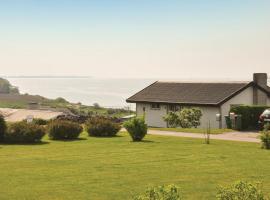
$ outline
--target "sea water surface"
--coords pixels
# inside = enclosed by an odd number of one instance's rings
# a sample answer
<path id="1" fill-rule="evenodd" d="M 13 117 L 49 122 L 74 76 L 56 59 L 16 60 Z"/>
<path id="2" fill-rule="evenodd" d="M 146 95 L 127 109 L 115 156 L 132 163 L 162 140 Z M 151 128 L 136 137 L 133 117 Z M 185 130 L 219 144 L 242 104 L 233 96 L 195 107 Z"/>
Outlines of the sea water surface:
<path id="1" fill-rule="evenodd" d="M 22 94 L 26 93 L 34 95 L 40 95 L 49 98 L 53 98 L 62 97 L 71 102 L 75 103 L 80 102 L 86 105 L 92 105 L 93 103 L 97 103 L 102 106 L 107 107 L 113 107 L 118 108 L 122 107 L 129 106 L 133 109 L 135 108 L 134 105 L 126 103 L 126 99 L 135 93 L 139 91 L 156 80 L 152 79 L 118 79 L 108 78 L 104 79 L 100 78 L 84 77 L 74 77 L 76 78 L 68 77 L 52 77 L 8 77 L 8 79 L 12 85 L 17 86 Z"/>

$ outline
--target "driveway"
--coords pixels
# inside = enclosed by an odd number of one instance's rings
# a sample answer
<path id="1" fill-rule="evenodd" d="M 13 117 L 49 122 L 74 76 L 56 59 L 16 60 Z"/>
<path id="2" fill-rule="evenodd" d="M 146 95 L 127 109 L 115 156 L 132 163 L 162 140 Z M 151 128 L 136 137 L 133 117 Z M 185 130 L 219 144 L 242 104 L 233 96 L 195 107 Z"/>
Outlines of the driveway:
<path id="1" fill-rule="evenodd" d="M 253 132 L 240 132 L 234 131 L 236 132 L 232 132 L 220 134 L 215 135 L 213 134 L 210 135 L 210 139 L 224 140 L 235 141 L 247 142 L 260 143 L 260 139 L 256 138 L 259 136 L 259 133 Z M 148 134 L 155 135 L 174 136 L 180 137 L 197 138 L 205 138 L 205 135 L 203 134 L 197 133 L 193 133 L 177 132 L 169 131 L 151 130 L 152 129 L 148 130 Z"/>

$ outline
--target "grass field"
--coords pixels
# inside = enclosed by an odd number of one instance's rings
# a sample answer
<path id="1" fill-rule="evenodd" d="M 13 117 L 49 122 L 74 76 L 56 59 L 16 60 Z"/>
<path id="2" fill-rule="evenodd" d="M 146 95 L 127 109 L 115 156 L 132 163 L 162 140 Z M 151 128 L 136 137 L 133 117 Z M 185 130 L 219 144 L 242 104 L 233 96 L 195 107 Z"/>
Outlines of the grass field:
<path id="1" fill-rule="evenodd" d="M 264 190 L 269 196 L 270 192 L 270 151 L 260 149 L 260 144 L 222 141 L 212 141 L 210 145 L 203 144 L 203 140 L 174 137 L 158 136 L 147 136 L 145 142 L 137 143 L 130 142 L 130 138 L 125 133 L 121 133 L 119 137 L 109 138 L 90 138 L 83 135 L 81 140 L 66 142 L 44 140 L 44 144 L 30 145 L 0 145 L 0 200 L 7 200 L 75 200 L 101 200 L 105 199 L 120 200 L 130 200 L 132 196 L 145 190 L 147 186 L 175 183 L 180 186 L 186 199 L 205 199 L 209 200 L 214 199 L 218 185 L 228 184 L 240 179 L 251 181 L 262 181 Z"/>
<path id="2" fill-rule="evenodd" d="M 198 128 L 149 128 L 153 130 L 168 131 L 181 132 L 190 133 L 206 133 L 206 129 Z M 220 134 L 228 132 L 232 132 L 235 130 L 229 129 L 211 129 L 211 134 Z"/>

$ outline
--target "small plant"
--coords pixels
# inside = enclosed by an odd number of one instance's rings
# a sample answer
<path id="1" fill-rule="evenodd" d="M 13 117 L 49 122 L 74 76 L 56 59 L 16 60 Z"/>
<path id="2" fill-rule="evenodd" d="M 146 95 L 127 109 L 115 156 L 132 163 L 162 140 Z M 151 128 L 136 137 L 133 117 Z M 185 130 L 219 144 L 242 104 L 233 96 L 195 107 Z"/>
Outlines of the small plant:
<path id="1" fill-rule="evenodd" d="M 4 118 L 1 114 L 0 117 L 0 141 L 2 141 L 7 128 L 7 126 Z"/>
<path id="2" fill-rule="evenodd" d="M 147 124 L 145 122 L 144 118 L 140 118 L 136 117 L 137 118 L 133 118 L 130 120 L 125 122 L 123 125 L 126 129 L 130 135 L 133 141 L 140 141 L 144 138 L 147 133 L 147 128 L 148 130 Z"/>
<path id="3" fill-rule="evenodd" d="M 64 120 L 55 120 L 51 122 L 50 122 L 48 126 L 48 130 L 49 138 L 53 140 L 70 140 L 78 138 L 83 129 L 82 130 L 82 126 L 78 123 L 70 121 Z"/>
<path id="4" fill-rule="evenodd" d="M 110 119 L 105 118 L 101 117 L 92 117 L 86 121 L 86 131 L 88 132 L 89 136 L 100 137 L 112 137 L 116 135 L 119 131 L 121 128 L 119 124 L 119 123 L 114 122 Z"/>
<path id="5" fill-rule="evenodd" d="M 217 199 L 220 200 L 266 200 L 266 198 L 263 194 L 260 188 L 260 184 L 257 184 L 255 185 L 251 183 L 243 181 L 239 181 L 227 187 L 220 187 L 217 194 Z"/>
<path id="6" fill-rule="evenodd" d="M 264 127 L 264 130 L 262 132 L 260 137 L 262 145 L 262 148 L 266 149 L 270 149 L 270 125 L 268 124 L 267 123 Z"/>
<path id="7" fill-rule="evenodd" d="M 150 188 L 144 193 L 140 195 L 133 198 L 135 200 L 180 200 L 182 199 L 179 187 L 178 187 L 175 185 L 170 185 L 166 186 L 161 186 Z"/>
<path id="8" fill-rule="evenodd" d="M 48 121 L 44 119 L 40 118 L 34 118 L 32 123 L 39 125 L 47 125 L 48 123 Z"/>
<path id="9" fill-rule="evenodd" d="M 4 135 L 4 142 L 9 143 L 33 143 L 40 142 L 42 138 L 45 134 L 45 129 L 42 127 L 38 125 L 32 123 L 28 123 L 25 121 L 20 121 L 22 122 L 17 122 L 9 124 L 8 127 L 8 128 Z"/>
<path id="10" fill-rule="evenodd" d="M 211 129 L 210 120 L 207 124 L 206 131 L 204 135 L 205 135 L 205 142 L 206 144 L 210 144 L 210 139 Z"/>

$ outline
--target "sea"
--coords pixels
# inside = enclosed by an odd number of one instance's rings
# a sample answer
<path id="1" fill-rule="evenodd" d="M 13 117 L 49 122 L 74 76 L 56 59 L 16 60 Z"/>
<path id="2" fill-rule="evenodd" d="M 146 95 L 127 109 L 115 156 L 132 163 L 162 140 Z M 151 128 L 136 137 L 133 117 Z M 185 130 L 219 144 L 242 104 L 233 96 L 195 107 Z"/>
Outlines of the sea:
<path id="1" fill-rule="evenodd" d="M 137 78 L 135 79 L 114 78 L 104 78 L 82 77 L 6 77 L 12 85 L 17 86 L 22 94 L 27 93 L 33 95 L 40 95 L 45 97 L 54 99 L 58 97 L 62 97 L 71 102 L 76 103 L 80 102 L 85 105 L 92 105 L 96 103 L 103 107 L 120 108 L 128 107 L 133 110 L 135 109 L 135 105 L 128 103 L 126 103 L 126 99 L 142 89 L 157 80 L 153 79 L 143 79 Z"/>

